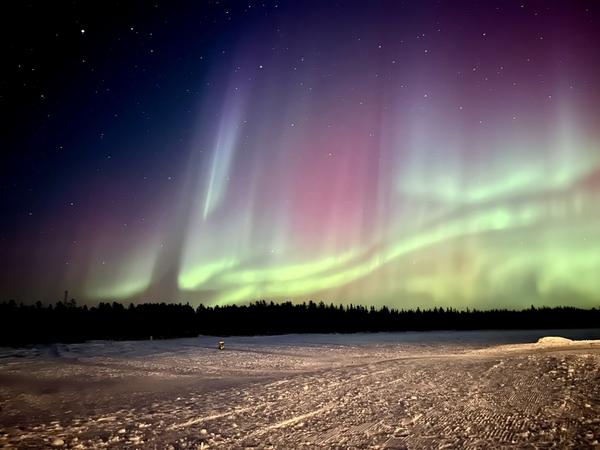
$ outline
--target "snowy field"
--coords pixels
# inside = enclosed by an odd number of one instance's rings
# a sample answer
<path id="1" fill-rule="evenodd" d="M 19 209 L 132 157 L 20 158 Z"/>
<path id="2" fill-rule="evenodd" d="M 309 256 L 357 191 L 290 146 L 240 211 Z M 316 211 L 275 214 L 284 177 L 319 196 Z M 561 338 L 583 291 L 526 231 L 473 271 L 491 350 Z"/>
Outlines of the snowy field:
<path id="1" fill-rule="evenodd" d="M 301 335 L 225 338 L 225 351 L 216 350 L 218 336 L 160 341 L 94 342 L 15 349 L 0 348 L 0 448 L 144 448 L 156 449 L 319 448 L 393 449 L 442 448 L 548 448 L 598 448 L 600 439 L 600 342 L 564 343 L 556 340 L 528 346 L 544 336 L 561 336 L 573 339 L 600 339 L 600 329 L 587 330 L 391 333 L 341 335 Z"/>

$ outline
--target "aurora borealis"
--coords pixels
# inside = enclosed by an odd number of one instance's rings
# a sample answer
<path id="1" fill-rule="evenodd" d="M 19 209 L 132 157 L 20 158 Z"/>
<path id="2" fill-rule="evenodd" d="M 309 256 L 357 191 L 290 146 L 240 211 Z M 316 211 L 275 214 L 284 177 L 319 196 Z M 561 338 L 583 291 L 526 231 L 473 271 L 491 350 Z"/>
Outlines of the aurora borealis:
<path id="1" fill-rule="evenodd" d="M 600 302 L 600 10 L 597 2 L 392 2 L 245 2 L 169 6 L 157 2 L 124 10 L 118 4 L 104 11 L 66 5 L 56 20 L 43 21 L 44 5 L 14 15 L 44 22 L 37 31 L 17 30 L 3 103 L 12 110 L 17 126 L 4 125 L 1 241 L 6 255 L 0 280 L 2 297 L 28 301 L 59 298 L 66 289 L 81 302 L 161 300 L 223 305 L 254 300 L 307 300 L 401 307 L 520 307 L 538 305 L 598 306 Z"/>

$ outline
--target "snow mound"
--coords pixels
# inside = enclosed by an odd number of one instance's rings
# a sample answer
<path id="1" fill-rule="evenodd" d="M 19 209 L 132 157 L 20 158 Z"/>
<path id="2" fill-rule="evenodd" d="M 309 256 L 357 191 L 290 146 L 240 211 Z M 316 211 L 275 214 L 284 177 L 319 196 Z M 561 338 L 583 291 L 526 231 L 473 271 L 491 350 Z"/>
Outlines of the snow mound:
<path id="1" fill-rule="evenodd" d="M 566 338 L 555 336 L 547 336 L 538 339 L 536 343 L 531 343 L 511 344 L 495 346 L 474 350 L 474 353 L 482 353 L 486 354 L 499 352 L 533 351 L 568 347 L 572 349 L 587 349 L 600 347 L 600 340 L 573 340 Z"/>
<path id="2" fill-rule="evenodd" d="M 537 344 L 548 345 L 569 345 L 573 343 L 574 341 L 570 339 L 565 338 L 556 336 L 546 336 L 548 337 L 543 337 L 539 339 L 538 338 Z"/>

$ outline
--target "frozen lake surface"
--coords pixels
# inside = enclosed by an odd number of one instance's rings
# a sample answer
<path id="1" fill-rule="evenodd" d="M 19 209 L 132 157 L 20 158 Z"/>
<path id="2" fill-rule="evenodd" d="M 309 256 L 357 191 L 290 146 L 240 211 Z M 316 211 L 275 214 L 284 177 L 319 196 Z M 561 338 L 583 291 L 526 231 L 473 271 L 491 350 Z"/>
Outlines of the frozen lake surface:
<path id="1" fill-rule="evenodd" d="M 14 349 L 0 348 L 0 448 L 170 448 L 174 449 L 221 448 L 474 448 L 570 446 L 594 449 L 600 439 L 600 344 L 591 342 L 559 347 L 551 345 L 524 345 L 545 336 L 560 336 L 572 339 L 600 339 L 600 330 L 530 330 L 300 335 L 245 337 L 207 337 L 157 341 L 98 341 Z M 225 341 L 225 351 L 215 349 L 220 338 Z"/>
<path id="2" fill-rule="evenodd" d="M 305 347 L 320 346 L 381 346 L 393 344 L 405 344 L 429 346 L 441 346 L 451 344 L 473 347 L 536 342 L 540 337 L 556 335 L 576 340 L 589 339 L 600 339 L 600 328 L 594 329 L 566 329 L 455 331 L 395 332 L 337 334 L 294 334 L 267 336 L 236 336 L 228 337 L 200 336 L 196 338 L 187 338 L 163 340 L 131 341 L 93 341 L 75 344 L 59 344 L 14 348 L 0 347 L 0 358 L 53 356 L 69 358 L 88 355 L 97 356 L 143 356 L 168 351 L 184 352 L 198 348 L 214 348 L 219 340 L 226 340 L 228 348 L 299 346 Z"/>

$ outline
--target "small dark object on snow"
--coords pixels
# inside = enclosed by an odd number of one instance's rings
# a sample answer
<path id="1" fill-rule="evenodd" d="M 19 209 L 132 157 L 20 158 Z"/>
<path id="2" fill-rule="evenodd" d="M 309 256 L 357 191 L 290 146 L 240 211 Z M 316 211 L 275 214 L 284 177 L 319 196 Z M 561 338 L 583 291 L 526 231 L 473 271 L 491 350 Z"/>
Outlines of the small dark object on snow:
<path id="1" fill-rule="evenodd" d="M 218 349 L 220 350 L 224 350 L 224 341 L 219 341 L 218 344 Z"/>

